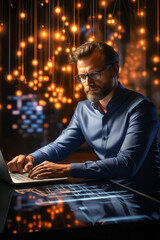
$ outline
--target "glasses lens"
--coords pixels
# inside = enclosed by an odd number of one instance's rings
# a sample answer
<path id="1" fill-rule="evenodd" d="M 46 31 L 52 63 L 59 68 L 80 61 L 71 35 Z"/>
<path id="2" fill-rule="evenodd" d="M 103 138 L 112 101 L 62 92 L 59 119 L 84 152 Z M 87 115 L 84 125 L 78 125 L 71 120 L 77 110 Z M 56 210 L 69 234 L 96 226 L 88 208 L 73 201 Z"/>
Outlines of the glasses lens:
<path id="1" fill-rule="evenodd" d="M 85 82 L 86 78 L 86 76 L 82 74 L 78 75 L 76 75 L 75 78 L 77 81 L 81 83 L 82 81 L 82 83 Z"/>
<path id="2" fill-rule="evenodd" d="M 90 72 L 92 73 L 88 73 L 88 76 L 91 78 L 89 79 L 96 80 L 100 79 L 100 73 L 98 72 Z"/>

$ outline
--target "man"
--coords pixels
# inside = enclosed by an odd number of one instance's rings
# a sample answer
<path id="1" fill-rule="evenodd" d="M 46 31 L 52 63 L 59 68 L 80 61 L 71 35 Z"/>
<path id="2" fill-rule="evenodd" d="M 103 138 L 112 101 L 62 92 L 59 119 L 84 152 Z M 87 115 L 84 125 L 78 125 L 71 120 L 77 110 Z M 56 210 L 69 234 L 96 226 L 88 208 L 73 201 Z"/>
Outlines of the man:
<path id="1" fill-rule="evenodd" d="M 88 100 L 79 102 L 69 125 L 55 141 L 39 149 L 28 156 L 20 155 L 16 157 L 7 164 L 10 171 L 18 172 L 22 173 L 23 169 L 28 172 L 30 178 L 38 177 L 38 178 L 70 176 L 78 178 L 99 179 L 111 179 L 115 181 L 135 188 L 142 191 L 149 192 L 157 191 L 160 186 L 159 176 L 160 166 L 158 143 L 158 118 L 155 106 L 149 99 L 140 94 L 124 88 L 118 81 L 119 69 L 118 63 L 119 59 L 118 55 L 113 48 L 102 42 L 98 41 L 88 42 L 82 45 L 74 52 L 70 56 L 72 63 L 77 63 L 78 75 L 74 78 L 82 83 Z M 56 164 L 65 158 L 86 141 L 94 150 L 100 160 L 94 161 L 87 161 L 84 163 Z"/>

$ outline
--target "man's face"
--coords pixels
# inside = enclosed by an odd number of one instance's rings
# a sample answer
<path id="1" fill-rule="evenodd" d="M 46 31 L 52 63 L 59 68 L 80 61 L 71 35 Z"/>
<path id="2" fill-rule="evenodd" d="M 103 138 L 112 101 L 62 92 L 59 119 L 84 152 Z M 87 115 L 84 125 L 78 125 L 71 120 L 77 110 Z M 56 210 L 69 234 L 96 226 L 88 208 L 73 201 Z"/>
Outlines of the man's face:
<path id="1" fill-rule="evenodd" d="M 107 96 L 113 89 L 115 85 L 113 78 L 112 71 L 111 69 L 107 69 L 103 71 L 102 71 L 98 80 L 93 80 L 88 77 L 87 75 L 86 80 L 83 84 L 84 88 L 84 90 L 89 101 L 93 102 L 97 102 L 100 100 L 101 100 Z M 77 61 L 78 74 L 85 74 L 89 73 L 93 71 L 98 71 L 106 67 L 107 65 L 105 61 L 104 57 L 101 52 L 97 51 L 96 50 L 93 54 L 88 57 L 81 59 Z"/>

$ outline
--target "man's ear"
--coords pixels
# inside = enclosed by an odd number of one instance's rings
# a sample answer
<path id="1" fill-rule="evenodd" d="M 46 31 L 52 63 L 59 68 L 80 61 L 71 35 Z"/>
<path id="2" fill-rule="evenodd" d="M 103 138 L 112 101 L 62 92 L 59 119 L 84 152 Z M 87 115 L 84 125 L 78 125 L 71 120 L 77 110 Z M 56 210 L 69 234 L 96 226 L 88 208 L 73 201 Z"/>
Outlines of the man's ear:
<path id="1" fill-rule="evenodd" d="M 112 74 L 114 78 L 119 76 L 119 64 L 117 63 L 115 63 L 112 68 Z"/>

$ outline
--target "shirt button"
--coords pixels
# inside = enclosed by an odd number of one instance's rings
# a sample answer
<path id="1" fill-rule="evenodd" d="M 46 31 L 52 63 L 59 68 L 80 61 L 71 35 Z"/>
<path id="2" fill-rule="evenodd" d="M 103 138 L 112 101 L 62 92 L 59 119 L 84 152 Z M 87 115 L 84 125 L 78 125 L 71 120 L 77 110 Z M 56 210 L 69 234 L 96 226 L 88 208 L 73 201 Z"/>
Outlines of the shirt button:
<path id="1" fill-rule="evenodd" d="M 103 140 L 106 141 L 108 139 L 105 137 L 103 137 Z"/>

